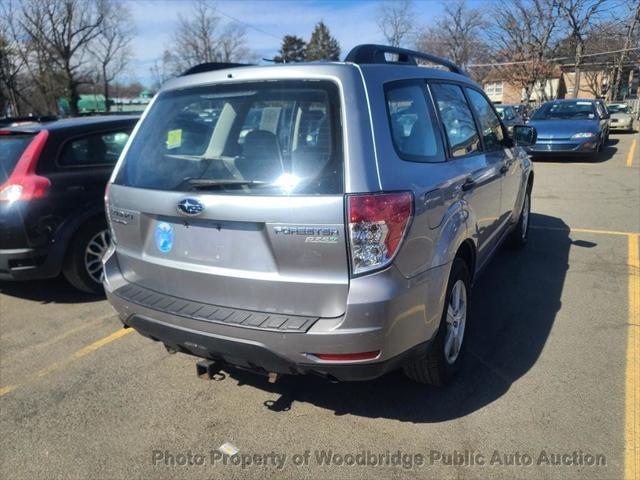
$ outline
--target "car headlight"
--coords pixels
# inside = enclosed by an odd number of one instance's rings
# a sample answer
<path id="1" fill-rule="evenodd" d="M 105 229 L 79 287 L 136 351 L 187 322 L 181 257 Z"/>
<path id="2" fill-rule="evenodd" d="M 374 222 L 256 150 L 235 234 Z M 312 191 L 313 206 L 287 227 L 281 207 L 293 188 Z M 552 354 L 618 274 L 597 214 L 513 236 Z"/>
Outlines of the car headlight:
<path id="1" fill-rule="evenodd" d="M 591 138 L 595 136 L 595 134 L 591 132 L 580 132 L 571 136 L 572 139 L 585 138 Z"/>

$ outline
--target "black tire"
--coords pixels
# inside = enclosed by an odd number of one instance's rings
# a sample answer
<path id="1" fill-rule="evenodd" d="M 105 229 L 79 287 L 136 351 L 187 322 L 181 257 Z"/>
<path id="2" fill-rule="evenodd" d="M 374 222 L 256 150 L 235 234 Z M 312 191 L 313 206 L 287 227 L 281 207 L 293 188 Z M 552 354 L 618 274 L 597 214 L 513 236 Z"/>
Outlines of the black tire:
<path id="1" fill-rule="evenodd" d="M 445 353 L 445 343 L 447 332 L 447 314 L 453 287 L 459 281 L 463 281 L 466 291 L 466 315 L 463 331 L 468 333 L 470 288 L 470 273 L 467 264 L 460 258 L 455 258 L 453 262 L 447 288 L 444 307 L 438 331 L 427 351 L 412 357 L 402 366 L 406 376 L 415 382 L 437 386 L 444 386 L 451 382 L 459 370 L 466 348 L 464 338 L 456 359 L 451 364 L 447 359 Z"/>
<path id="2" fill-rule="evenodd" d="M 531 189 L 527 188 L 521 211 L 516 225 L 510 234 L 507 240 L 507 244 L 510 248 L 521 249 L 525 247 L 527 243 L 530 224 L 531 200 Z M 525 214 L 525 209 L 527 210 L 526 215 Z"/>
<path id="3" fill-rule="evenodd" d="M 103 294 L 104 290 L 102 284 L 94 280 L 87 269 L 85 259 L 86 250 L 91 240 L 102 232 L 109 231 L 105 219 L 94 219 L 81 226 L 72 239 L 67 249 L 62 271 L 64 276 L 71 285 L 77 289 L 84 292 L 94 294 Z"/>

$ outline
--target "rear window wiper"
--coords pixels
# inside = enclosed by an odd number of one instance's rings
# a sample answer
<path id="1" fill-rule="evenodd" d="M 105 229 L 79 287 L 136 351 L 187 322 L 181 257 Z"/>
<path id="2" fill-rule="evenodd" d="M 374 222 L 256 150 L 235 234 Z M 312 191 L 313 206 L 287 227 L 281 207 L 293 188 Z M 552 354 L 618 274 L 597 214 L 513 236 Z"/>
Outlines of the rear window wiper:
<path id="1" fill-rule="evenodd" d="M 187 179 L 187 183 L 192 187 L 196 189 L 221 188 L 228 187 L 253 186 L 260 186 L 269 185 L 269 182 L 253 180 L 231 179 L 218 180 L 214 179 L 193 178 L 191 179 Z"/>

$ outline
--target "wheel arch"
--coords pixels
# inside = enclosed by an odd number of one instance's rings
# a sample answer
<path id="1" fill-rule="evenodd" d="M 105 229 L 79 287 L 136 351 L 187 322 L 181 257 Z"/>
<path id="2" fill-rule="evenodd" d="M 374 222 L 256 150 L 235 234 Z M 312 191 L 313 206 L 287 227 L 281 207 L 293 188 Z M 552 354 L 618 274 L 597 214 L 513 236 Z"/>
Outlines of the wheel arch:
<path id="1" fill-rule="evenodd" d="M 62 269 L 70 243 L 77 232 L 86 222 L 102 217 L 107 219 L 102 206 L 95 206 L 97 207 L 88 208 L 78 214 L 73 214 L 66 217 L 58 226 L 50 239 L 51 245 L 51 249 L 48 256 L 52 266 L 53 277 L 59 275 Z"/>
<path id="2" fill-rule="evenodd" d="M 467 238 L 459 245 L 455 254 L 453 258 L 460 258 L 466 263 L 470 273 L 471 277 L 471 281 L 473 282 L 475 274 L 476 264 L 476 248 L 474 242 L 470 239 Z"/>
<path id="3" fill-rule="evenodd" d="M 528 192 L 530 193 L 532 190 L 534 182 L 534 176 L 535 174 L 533 170 L 529 173 L 527 180 L 527 185 L 526 187 Z"/>
<path id="4" fill-rule="evenodd" d="M 106 216 L 103 209 L 104 208 L 97 207 L 91 208 L 77 215 L 72 216 L 63 222 L 56 232 L 55 241 L 58 245 L 62 258 L 66 257 L 71 241 L 84 225 L 92 221 L 103 219 L 106 223 Z"/>

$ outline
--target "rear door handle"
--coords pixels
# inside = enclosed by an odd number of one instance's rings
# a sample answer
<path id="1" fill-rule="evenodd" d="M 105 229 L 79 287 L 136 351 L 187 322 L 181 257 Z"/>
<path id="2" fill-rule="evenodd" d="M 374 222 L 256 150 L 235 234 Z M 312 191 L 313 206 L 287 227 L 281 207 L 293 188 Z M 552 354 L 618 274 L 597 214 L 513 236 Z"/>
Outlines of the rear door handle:
<path id="1" fill-rule="evenodd" d="M 462 191 L 469 191 L 475 188 L 476 186 L 476 182 L 471 178 L 467 178 L 461 187 Z"/>

